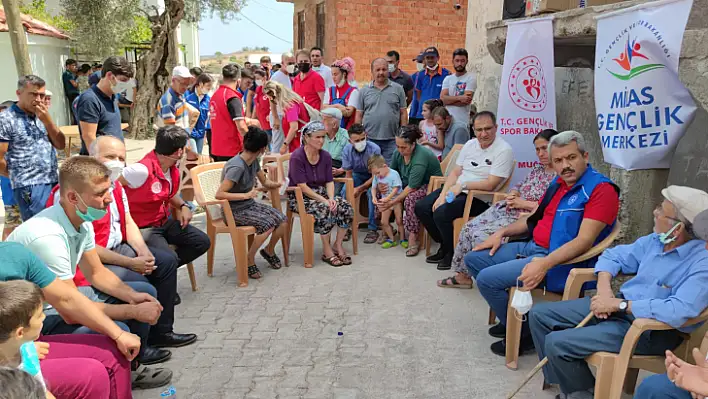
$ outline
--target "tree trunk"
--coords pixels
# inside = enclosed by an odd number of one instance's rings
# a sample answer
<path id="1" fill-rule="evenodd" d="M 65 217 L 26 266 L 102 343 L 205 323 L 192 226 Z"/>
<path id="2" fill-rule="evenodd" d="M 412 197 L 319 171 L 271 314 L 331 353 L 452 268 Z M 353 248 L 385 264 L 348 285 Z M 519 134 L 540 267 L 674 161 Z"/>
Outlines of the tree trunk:
<path id="1" fill-rule="evenodd" d="M 16 66 L 18 77 L 26 75 L 32 74 L 32 69 L 28 52 L 27 39 L 21 19 L 21 14 L 19 8 L 19 2 L 16 0 L 2 0 L 6 17 L 10 39 Z"/>
<path id="2" fill-rule="evenodd" d="M 165 11 L 158 16 L 151 16 L 150 20 L 152 24 L 152 35 L 151 48 L 143 53 L 137 63 L 136 79 L 138 83 L 138 88 L 135 99 L 135 104 L 130 123 L 130 137 L 137 139 L 145 139 L 153 136 L 153 122 L 160 97 L 169 88 L 171 71 L 174 66 L 177 55 L 173 54 L 178 45 L 172 43 L 176 37 L 174 32 L 184 15 L 184 0 L 165 0 Z"/>

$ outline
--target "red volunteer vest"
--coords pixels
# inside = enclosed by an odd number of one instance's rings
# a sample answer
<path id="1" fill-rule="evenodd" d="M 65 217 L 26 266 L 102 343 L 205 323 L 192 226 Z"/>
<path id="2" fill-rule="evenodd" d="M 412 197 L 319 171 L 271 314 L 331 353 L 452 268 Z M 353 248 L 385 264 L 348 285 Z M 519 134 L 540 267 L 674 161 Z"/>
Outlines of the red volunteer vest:
<path id="1" fill-rule="evenodd" d="M 227 103 L 231 98 L 237 97 L 243 101 L 243 96 L 238 92 L 225 85 L 221 85 L 212 96 L 210 102 L 210 113 L 212 133 L 212 146 L 210 149 L 213 155 L 233 157 L 242 151 L 243 147 L 243 139 L 228 111 Z"/>
<path id="2" fill-rule="evenodd" d="M 171 214 L 170 209 L 169 200 L 176 195 L 180 185 L 179 169 L 174 165 L 169 170 L 172 182 L 171 187 L 161 168 L 155 151 L 154 150 L 149 153 L 139 162 L 147 167 L 148 171 L 148 175 L 147 179 L 143 185 L 137 188 L 124 187 L 129 203 L 131 210 L 131 216 L 139 228 L 156 227 L 164 225 Z"/>
<path id="3" fill-rule="evenodd" d="M 105 248 L 107 246 L 110 235 L 111 225 L 111 213 L 110 206 L 107 209 L 107 214 L 102 218 L 92 223 L 94 230 L 96 244 Z M 120 223 L 120 227 L 123 240 L 124 242 L 127 236 L 126 232 L 125 213 L 125 208 L 123 202 L 124 191 L 122 185 L 116 181 L 112 192 L 113 200 L 118 210 Z M 90 284 L 85 278 L 81 270 L 77 268 L 75 276 L 73 280 L 76 286 L 89 286 Z M 55 194 L 59 189 L 59 185 L 56 185 L 51 191 L 46 204 L 47 208 L 54 205 Z"/>
<path id="4" fill-rule="evenodd" d="M 353 105 L 348 102 L 352 94 L 357 89 L 350 86 L 347 81 L 342 87 L 333 86 L 329 89 L 330 93 L 330 104 L 333 98 L 340 99 L 349 89 L 349 92 L 343 99 L 347 107 L 348 106 Z M 345 122 L 343 127 L 347 130 L 355 123 L 355 113 L 349 117 L 343 118 Z M 337 95 L 334 98 L 332 95 L 333 93 Z"/>
<path id="5" fill-rule="evenodd" d="M 258 86 L 255 93 L 254 100 L 256 106 L 257 116 L 262 128 L 266 130 L 272 129 L 269 122 L 270 106 L 270 102 L 267 96 L 263 92 L 263 86 Z"/>

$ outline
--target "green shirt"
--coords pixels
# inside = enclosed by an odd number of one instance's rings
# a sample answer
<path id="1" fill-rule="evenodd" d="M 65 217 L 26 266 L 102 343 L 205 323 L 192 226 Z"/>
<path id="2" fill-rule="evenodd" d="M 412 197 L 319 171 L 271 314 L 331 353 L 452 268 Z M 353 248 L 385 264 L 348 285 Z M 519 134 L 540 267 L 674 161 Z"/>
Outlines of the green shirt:
<path id="1" fill-rule="evenodd" d="M 394 151 L 390 167 L 399 173 L 404 187 L 409 187 L 412 189 L 417 189 L 428 184 L 432 176 L 442 176 L 440 164 L 435 154 L 429 149 L 420 145 L 416 145 L 414 149 L 409 163 L 405 164 L 403 157 L 398 151 Z"/>
<path id="2" fill-rule="evenodd" d="M 343 148 L 349 143 L 349 138 L 347 130 L 340 127 L 332 141 L 327 134 L 325 137 L 325 141 L 323 146 L 323 150 L 327 151 L 331 156 L 331 158 L 337 160 L 341 161 Z"/>
<path id="3" fill-rule="evenodd" d="M 2 267 L 0 267 L 0 281 L 25 280 L 34 283 L 43 289 L 54 281 L 56 277 L 36 255 L 22 245 L 14 242 L 0 242 L 0 256 L 2 259 Z"/>

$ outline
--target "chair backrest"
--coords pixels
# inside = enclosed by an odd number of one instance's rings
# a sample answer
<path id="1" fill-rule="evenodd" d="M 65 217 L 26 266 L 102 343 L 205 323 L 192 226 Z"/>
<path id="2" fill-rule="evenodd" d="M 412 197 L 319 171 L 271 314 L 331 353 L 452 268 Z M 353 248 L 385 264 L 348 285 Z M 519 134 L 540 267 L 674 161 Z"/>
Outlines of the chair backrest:
<path id="1" fill-rule="evenodd" d="M 223 214 L 221 205 L 211 204 L 213 205 L 204 205 L 210 202 L 216 201 L 215 195 L 222 182 L 222 172 L 226 162 L 217 162 L 215 163 L 206 164 L 196 166 L 190 170 L 191 177 L 193 182 L 195 199 L 199 205 L 205 207 L 212 220 L 218 220 L 223 218 Z"/>
<path id="2" fill-rule="evenodd" d="M 445 177 L 449 175 L 449 174 L 454 168 L 456 164 L 456 161 L 464 144 L 455 144 L 451 150 L 441 163 L 441 169 Z"/>
<path id="3" fill-rule="evenodd" d="M 291 155 L 290 153 L 277 157 L 277 159 L 278 177 L 280 183 L 284 182 L 288 175 L 289 169 L 289 162 Z"/>

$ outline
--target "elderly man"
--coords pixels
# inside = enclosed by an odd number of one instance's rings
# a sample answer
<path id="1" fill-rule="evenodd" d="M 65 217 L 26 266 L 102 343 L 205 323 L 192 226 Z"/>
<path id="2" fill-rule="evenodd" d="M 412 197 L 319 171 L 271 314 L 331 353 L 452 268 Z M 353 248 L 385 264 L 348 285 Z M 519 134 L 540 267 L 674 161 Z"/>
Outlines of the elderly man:
<path id="1" fill-rule="evenodd" d="M 168 125 L 175 125 L 187 130 L 191 126 L 190 120 L 196 123 L 199 116 L 199 111 L 188 105 L 185 98 L 185 94 L 192 83 L 193 78 L 188 68 L 183 66 L 174 66 L 172 73 L 171 85 L 160 99 L 157 110 L 156 125 L 160 127 Z"/>
<path id="2" fill-rule="evenodd" d="M 356 123 L 362 123 L 370 141 L 378 146 L 387 163 L 390 164 L 393 154 L 396 149 L 395 138 L 400 127 L 408 123 L 407 112 L 407 101 L 403 87 L 389 79 L 388 62 L 383 58 L 378 58 L 373 60 L 371 64 L 372 82 L 367 86 L 360 89 L 360 94 L 354 106 L 356 110 Z"/>
<path id="3" fill-rule="evenodd" d="M 704 295 L 708 284 L 708 253 L 705 249 L 705 242 L 695 238 L 692 226 L 697 214 L 708 209 L 708 194 L 700 190 L 678 186 L 670 186 L 662 191 L 664 200 L 654 211 L 654 233 L 640 238 L 632 244 L 619 246 L 605 251 L 594 266 L 598 276 L 597 293 L 594 297 L 568 301 L 539 304 L 532 309 L 529 317 L 532 335 L 540 358 L 548 357 L 548 364 L 543 368 L 547 383 L 559 384 L 562 392 L 557 398 L 590 399 L 594 396 L 589 390 L 594 387 L 594 377 L 585 361 L 587 356 L 600 351 L 619 353 L 625 336 L 635 318 L 651 318 L 672 326 L 676 330 L 656 331 L 640 336 L 635 353 L 641 355 L 658 355 L 675 348 L 683 341 L 682 333 L 689 333 L 699 327 L 698 325 L 683 327 L 684 323 L 702 312 L 708 305 L 708 295 Z M 619 295 L 613 293 L 610 281 L 620 273 L 637 275 L 621 286 Z M 595 315 L 583 328 L 573 329 L 590 311 Z"/>
<path id="4" fill-rule="evenodd" d="M 438 270 L 450 270 L 454 248 L 454 220 L 463 215 L 468 190 L 493 191 L 503 184 L 511 176 L 513 169 L 513 152 L 511 146 L 496 135 L 496 116 L 491 112 L 486 111 L 478 113 L 473 123 L 478 137 L 466 142 L 456 161 L 456 166 L 448 176 L 442 189 L 436 190 L 415 204 L 415 213 L 433 239 L 440 244 L 439 250 L 425 260 L 429 263 L 437 264 Z M 478 198 L 473 199 L 470 216 L 476 216 L 488 209 L 488 204 Z"/>
<path id="5" fill-rule="evenodd" d="M 501 321 L 490 329 L 489 334 L 494 337 L 504 338 L 506 333 L 506 319 L 509 296 L 507 290 L 512 287 L 520 286 L 522 290 L 531 290 L 541 285 L 550 291 L 562 293 L 570 269 L 574 267 L 590 267 L 594 261 L 578 265 L 565 265 L 568 261 L 584 253 L 609 235 L 615 223 L 619 208 L 618 188 L 609 179 L 592 168 L 588 163 L 588 155 L 582 135 L 574 131 L 565 131 L 553 137 L 548 146 L 552 165 L 559 177 L 547 189 L 535 212 L 496 232 L 489 238 L 466 255 L 464 260 L 471 276 L 475 278 L 480 292 Z M 533 345 L 527 323 L 523 323 L 520 352 L 531 350 Z M 501 356 L 505 355 L 505 339 L 491 345 L 492 352 Z M 504 243 L 507 239 L 527 235 L 531 240 Z"/>
<path id="6" fill-rule="evenodd" d="M 425 68 L 417 78 L 415 84 L 415 88 L 420 106 L 416 111 L 415 119 L 423 119 L 422 110 L 422 104 L 429 99 L 440 99 L 443 86 L 443 81 L 451 72 L 439 64 L 440 55 L 436 47 L 428 47 L 423 53 L 423 57 Z"/>
<path id="7" fill-rule="evenodd" d="M 445 145 L 441 155 L 443 159 L 445 158 L 456 144 L 465 144 L 470 138 L 469 126 L 467 122 L 462 122 L 452 117 L 448 109 L 443 107 L 438 107 L 433 112 L 433 121 L 439 136 L 440 132 L 444 134 L 444 141 Z"/>
<path id="8" fill-rule="evenodd" d="M 329 152 L 332 158 L 333 172 L 335 176 L 343 174 L 342 165 L 342 152 L 344 148 L 349 142 L 349 136 L 347 130 L 341 127 L 342 113 L 339 109 L 333 108 L 327 108 L 321 112 L 323 118 L 323 122 L 326 128 L 327 133 L 323 147 L 325 151 Z"/>

